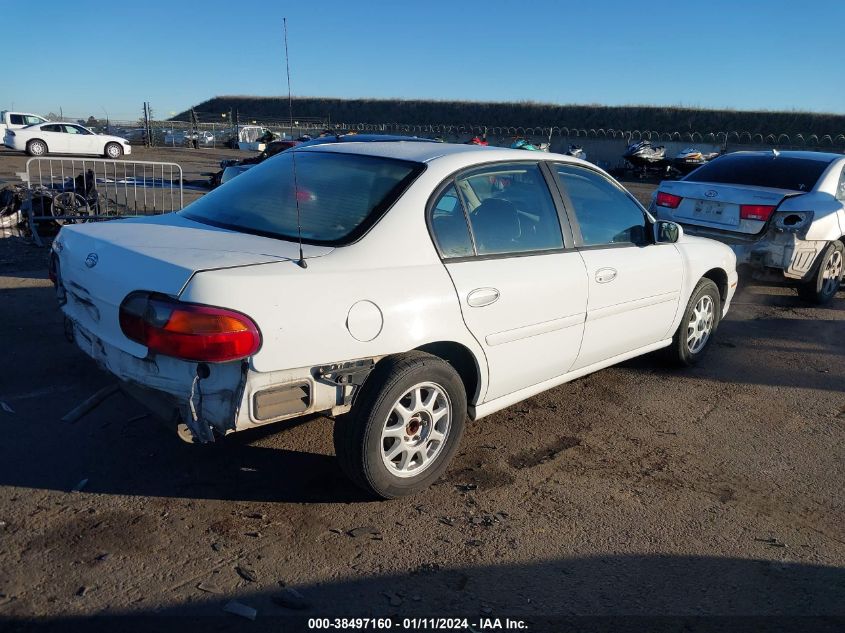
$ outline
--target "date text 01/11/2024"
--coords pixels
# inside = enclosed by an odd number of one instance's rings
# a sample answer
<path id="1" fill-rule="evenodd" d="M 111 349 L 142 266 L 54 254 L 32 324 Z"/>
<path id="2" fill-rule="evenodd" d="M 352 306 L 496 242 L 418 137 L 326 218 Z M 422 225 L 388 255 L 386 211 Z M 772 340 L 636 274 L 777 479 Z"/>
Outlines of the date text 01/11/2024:
<path id="1" fill-rule="evenodd" d="M 436 618 L 432 617 L 404 618 L 401 622 L 401 626 L 389 618 L 310 618 L 307 625 L 310 630 L 352 629 L 357 630 L 391 630 L 395 628 L 406 631 L 417 630 L 465 630 L 470 631 L 493 630 L 528 630 L 528 625 L 524 620 L 507 618 L 485 617 L 480 618 L 476 621 L 471 621 L 467 618 Z"/>

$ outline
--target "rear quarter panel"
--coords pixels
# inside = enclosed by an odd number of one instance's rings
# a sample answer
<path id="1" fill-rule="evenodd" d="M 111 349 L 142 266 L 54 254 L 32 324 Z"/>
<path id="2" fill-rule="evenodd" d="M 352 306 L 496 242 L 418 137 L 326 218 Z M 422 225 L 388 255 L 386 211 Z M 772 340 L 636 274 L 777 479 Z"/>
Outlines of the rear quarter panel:
<path id="1" fill-rule="evenodd" d="M 252 359 L 252 369 L 262 372 L 308 367 L 404 352 L 431 342 L 451 341 L 464 345 L 474 354 L 479 374 L 479 395 L 487 390 L 487 364 L 483 352 L 464 324 L 455 288 L 432 243 L 425 222 L 425 203 L 430 189 L 418 180 L 372 230 L 355 244 L 336 248 L 331 254 L 307 261 L 307 269 L 300 268 L 295 261 L 204 272 L 195 274 L 180 296 L 182 300 L 226 307 L 241 311 L 255 320 L 262 334 L 262 348 Z M 373 340 L 358 340 L 350 330 L 350 309 L 361 301 L 374 303 L 381 315 L 381 327 Z"/>

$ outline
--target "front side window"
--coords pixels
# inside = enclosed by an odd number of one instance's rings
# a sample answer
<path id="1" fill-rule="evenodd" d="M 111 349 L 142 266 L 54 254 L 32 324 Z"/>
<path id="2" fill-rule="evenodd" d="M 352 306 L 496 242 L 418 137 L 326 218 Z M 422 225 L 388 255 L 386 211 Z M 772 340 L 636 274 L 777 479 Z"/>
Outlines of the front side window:
<path id="1" fill-rule="evenodd" d="M 23 117 L 25 125 L 33 125 L 47 121 L 41 117 L 30 115 Z"/>
<path id="2" fill-rule="evenodd" d="M 556 208 L 539 166 L 533 163 L 512 163 L 492 165 L 467 173 L 456 178 L 457 189 L 465 204 L 478 255 L 507 254 L 549 250 L 563 248 L 561 228 Z"/>
<path id="3" fill-rule="evenodd" d="M 90 135 L 91 132 L 84 128 L 80 126 L 72 125 L 65 125 L 64 127 L 66 132 L 70 134 L 86 135 Z"/>
<path id="4" fill-rule="evenodd" d="M 561 184 L 569 198 L 580 229 L 583 246 L 592 246 L 619 244 L 644 244 L 646 239 L 646 218 L 641 208 L 622 189 L 600 174 L 592 170 L 569 165 L 557 165 L 556 172 Z"/>
<path id="5" fill-rule="evenodd" d="M 444 258 L 473 256 L 474 252 L 465 214 L 454 183 L 445 189 L 438 198 L 433 207 L 431 214 L 431 227 L 434 238 L 440 252 Z"/>
<path id="6" fill-rule="evenodd" d="M 343 244 L 356 240 L 391 206 L 424 168 L 421 163 L 357 154 L 296 151 L 296 193 L 294 193 L 294 152 L 284 152 L 263 162 L 192 203 L 179 213 L 195 221 L 243 232 L 292 240 L 297 240 L 299 222 L 303 241 L 315 244 Z"/>

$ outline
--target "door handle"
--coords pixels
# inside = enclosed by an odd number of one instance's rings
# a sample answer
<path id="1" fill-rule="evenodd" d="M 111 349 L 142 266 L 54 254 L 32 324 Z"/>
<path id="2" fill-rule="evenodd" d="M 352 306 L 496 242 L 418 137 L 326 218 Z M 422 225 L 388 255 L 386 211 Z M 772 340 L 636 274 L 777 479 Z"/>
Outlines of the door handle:
<path id="1" fill-rule="evenodd" d="M 484 307 L 496 302 L 499 298 L 500 294 L 498 290 L 494 288 L 479 288 L 469 292 L 467 296 L 467 304 L 472 307 Z"/>
<path id="2" fill-rule="evenodd" d="M 599 283 L 608 283 L 612 281 L 616 278 L 618 270 L 611 268 L 602 268 L 597 270 L 595 274 L 595 280 Z"/>

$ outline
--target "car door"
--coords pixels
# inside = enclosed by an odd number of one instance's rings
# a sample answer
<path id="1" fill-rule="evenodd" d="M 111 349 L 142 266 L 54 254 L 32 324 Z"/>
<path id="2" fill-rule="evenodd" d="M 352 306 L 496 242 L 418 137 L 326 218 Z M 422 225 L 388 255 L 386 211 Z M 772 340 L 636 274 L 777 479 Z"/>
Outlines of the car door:
<path id="1" fill-rule="evenodd" d="M 66 135 L 62 124 L 48 124 L 40 126 L 40 131 L 33 134 L 33 137 L 40 136 L 47 144 L 49 151 L 53 153 L 61 153 L 67 151 Z"/>
<path id="2" fill-rule="evenodd" d="M 644 210 L 629 193 L 612 180 L 596 170 L 572 164 L 556 164 L 555 170 L 573 231 L 576 247 L 585 264 L 589 286 L 586 321 L 583 342 L 573 369 L 580 369 L 653 344 L 666 339 L 678 310 L 684 269 L 680 253 L 673 243 L 653 243 L 651 224 Z"/>
<path id="3" fill-rule="evenodd" d="M 571 246 L 571 238 L 564 239 L 561 227 L 562 209 L 549 192 L 551 177 L 536 162 L 495 163 L 459 174 L 442 185 L 429 208 L 429 224 L 433 237 L 456 289 L 465 323 L 486 353 L 489 377 L 488 389 L 480 400 L 489 401 L 566 373 L 576 359 L 582 336 L 586 311 L 587 281 L 583 259 Z"/>
<path id="4" fill-rule="evenodd" d="M 75 154 L 94 154 L 103 153 L 94 147 L 94 143 L 98 141 L 97 137 L 84 128 L 80 126 L 65 123 L 64 128 L 67 135 L 67 152 Z"/>

